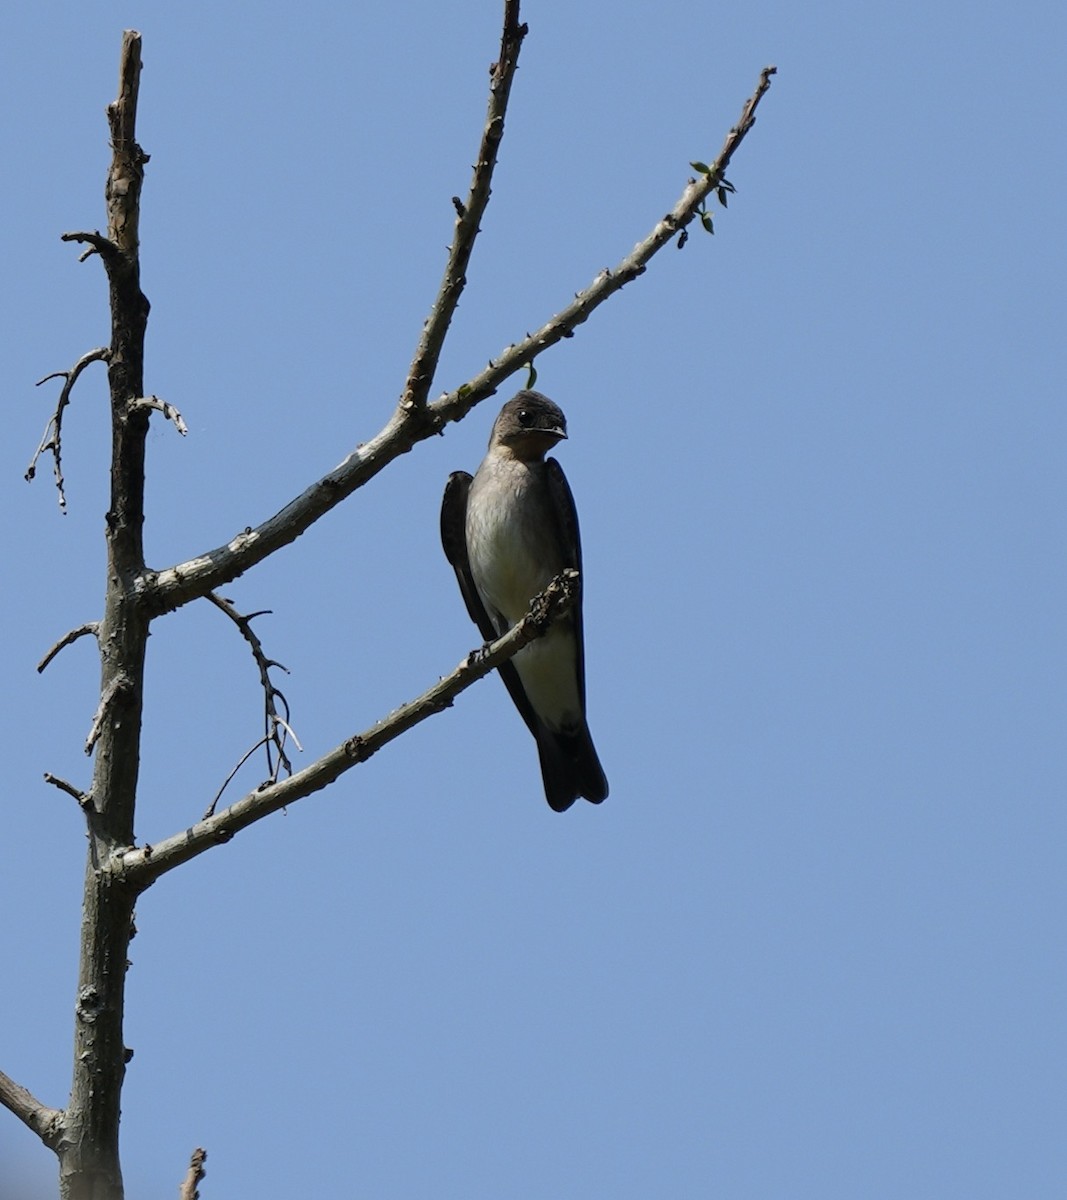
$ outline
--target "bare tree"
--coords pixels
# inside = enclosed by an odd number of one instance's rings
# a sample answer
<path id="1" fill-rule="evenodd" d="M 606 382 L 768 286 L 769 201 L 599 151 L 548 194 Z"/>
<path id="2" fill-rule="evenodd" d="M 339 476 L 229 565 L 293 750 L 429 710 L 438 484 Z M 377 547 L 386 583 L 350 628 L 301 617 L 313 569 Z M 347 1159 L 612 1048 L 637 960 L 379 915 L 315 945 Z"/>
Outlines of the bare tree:
<path id="1" fill-rule="evenodd" d="M 58 1157 L 61 1195 L 72 1200 L 118 1200 L 124 1195 L 119 1155 L 120 1098 L 128 1055 L 123 1040 L 124 991 L 135 901 L 161 876 L 268 815 L 323 788 L 413 726 L 451 704 L 457 695 L 544 632 L 575 600 L 578 573 L 565 571 L 532 603 L 527 617 L 507 634 L 472 654 L 426 692 L 295 773 L 290 764 L 288 706 L 271 673 L 280 665 L 269 658 L 251 624 L 257 614 L 240 614 L 217 590 L 290 543 L 399 456 L 469 411 L 555 343 L 570 336 L 605 300 L 644 272 L 651 257 L 672 241 L 684 246 L 694 219 L 711 229 L 707 203 L 732 191 L 725 171 L 751 126 L 775 69 L 767 66 L 713 163 L 698 163 L 674 206 L 615 268 L 603 271 L 556 314 L 468 381 L 430 401 L 429 394 L 487 203 L 517 61 L 525 33 L 517 0 L 506 0 L 499 56 L 491 68 L 488 110 L 468 196 L 452 198 L 456 221 L 447 264 L 396 405 L 381 430 L 275 514 L 224 544 L 158 572 L 144 561 L 145 442 L 153 412 L 185 432 L 182 416 L 173 405 L 145 392 L 144 341 L 150 304 L 140 287 L 139 234 L 140 197 L 148 157 L 135 139 L 142 38 L 132 30 L 123 36 L 118 97 L 107 108 L 112 154 L 106 186 L 107 232 L 79 231 L 61 235 L 101 261 L 109 283 L 111 343 L 83 354 L 70 369 L 49 377 L 63 380 L 56 408 L 26 475 L 31 479 L 42 456 L 51 455 L 61 505 L 65 503 L 62 463 L 62 418 L 78 379 L 93 363 L 107 364 L 112 438 L 109 508 L 106 519 L 107 575 L 103 615 L 62 637 L 38 665 L 42 671 L 61 649 L 85 635 L 96 638 L 101 662 L 100 694 L 85 746 L 95 762 L 88 791 L 49 774 L 45 780 L 77 800 L 88 829 L 71 1093 L 66 1108 L 52 1108 L 0 1072 L 0 1103 L 22 1120 Z M 266 780 L 224 808 L 216 795 L 198 822 L 152 845 L 135 843 L 134 824 L 139 772 L 146 641 L 153 621 L 199 598 L 208 600 L 228 616 L 253 653 L 263 688 L 264 734 L 254 750 L 266 750 Z M 204 1150 L 195 1150 L 180 1195 L 194 1197 L 204 1172 Z"/>

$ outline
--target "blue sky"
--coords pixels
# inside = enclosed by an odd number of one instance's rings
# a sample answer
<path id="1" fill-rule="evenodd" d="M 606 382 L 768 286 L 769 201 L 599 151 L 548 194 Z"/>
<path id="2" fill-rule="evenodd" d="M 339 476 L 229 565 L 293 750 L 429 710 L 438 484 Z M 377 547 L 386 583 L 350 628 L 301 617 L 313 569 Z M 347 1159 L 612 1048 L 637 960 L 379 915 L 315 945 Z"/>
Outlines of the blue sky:
<path id="1" fill-rule="evenodd" d="M 730 176 L 738 189 L 712 240 L 697 230 L 538 365 L 538 385 L 567 412 L 572 438 L 559 450 L 583 519 L 589 712 L 612 797 L 557 817 L 544 803 L 532 740 L 493 679 L 341 781 L 159 882 L 140 903 L 129 994 L 123 1146 L 129 1196 L 171 1194 L 196 1144 L 209 1151 L 203 1197 L 371 1194 L 517 1200 L 721 1196 L 731 1200 L 1059 1196 L 1065 1187 L 1064 876 L 1064 330 L 1062 6 L 897 3 L 715 6 L 527 0 L 525 42 L 490 207 L 435 391 L 455 387 L 626 253 L 677 198 L 695 158 L 711 160 L 767 62 L 780 72 Z M 60 517 L 48 476 L 22 481 L 55 395 L 33 382 L 107 340 L 106 287 L 58 233 L 99 224 L 121 29 L 144 33 L 139 138 L 150 153 L 142 221 L 150 390 L 179 405 L 191 430 L 184 442 L 162 421 L 150 433 L 147 557 L 157 567 L 188 557 L 267 517 L 385 424 L 434 293 L 478 138 L 500 15 L 497 3 L 354 6 L 312 2 L 301 6 L 19 5 L 0 51 L 6 225 L 3 488 L 7 787 L 0 960 L 6 963 L 0 1067 L 56 1106 L 67 1094 L 84 836 L 73 803 L 40 781 L 46 770 L 81 784 L 98 667 L 88 640 L 65 651 L 41 678 L 33 665 L 62 632 L 99 614 L 108 444 L 102 370 L 90 368 L 68 415 L 64 456 L 70 514 Z M 305 763 L 423 690 L 478 642 L 437 541 L 437 508 L 448 471 L 475 466 L 506 391 L 394 465 L 278 557 L 225 589 L 243 609 L 271 608 L 258 627 L 285 680 Z M 194 820 L 258 731 L 254 665 L 220 614 L 203 604 L 160 621 L 151 642 L 139 837 L 155 841 Z M 0 1196 L 51 1195 L 53 1162 L 16 1120 L 0 1112 Z"/>

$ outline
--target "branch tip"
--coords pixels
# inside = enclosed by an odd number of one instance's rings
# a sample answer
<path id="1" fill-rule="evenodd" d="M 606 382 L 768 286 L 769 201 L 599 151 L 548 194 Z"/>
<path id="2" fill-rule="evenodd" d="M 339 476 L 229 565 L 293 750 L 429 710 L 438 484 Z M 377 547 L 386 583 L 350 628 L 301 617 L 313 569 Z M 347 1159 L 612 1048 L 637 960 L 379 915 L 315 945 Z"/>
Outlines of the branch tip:
<path id="1" fill-rule="evenodd" d="M 129 406 L 129 411 L 148 410 L 160 412 L 166 420 L 171 421 L 180 435 L 184 437 L 188 432 L 188 428 L 180 412 L 174 405 L 155 396 L 154 395 L 134 399 Z"/>
<path id="2" fill-rule="evenodd" d="M 187 1173 L 180 1187 L 179 1200 L 199 1200 L 200 1194 L 198 1188 L 206 1173 L 204 1165 L 207 1157 L 206 1150 L 198 1147 L 192 1153 Z"/>
<path id="3" fill-rule="evenodd" d="M 82 809 L 86 809 L 91 801 L 91 794 L 80 789 L 63 779 L 46 772 L 43 777 L 46 782 L 73 798 Z"/>
<path id="4" fill-rule="evenodd" d="M 68 632 L 51 647 L 36 667 L 38 674 L 42 673 L 62 649 L 84 636 L 91 635 L 98 637 L 99 631 L 99 623 L 94 621 L 86 623 Z"/>
<path id="5" fill-rule="evenodd" d="M 408 411 L 424 409 L 435 375 L 446 335 L 466 284 L 466 272 L 491 192 L 491 183 L 504 130 L 505 117 L 519 53 L 527 28 L 519 23 L 519 0 L 505 0 L 499 57 L 490 70 L 490 85 L 486 119 L 466 201 L 457 196 L 451 198 L 457 216 L 456 229 L 436 299 L 424 324 L 400 399 L 401 410 Z"/>

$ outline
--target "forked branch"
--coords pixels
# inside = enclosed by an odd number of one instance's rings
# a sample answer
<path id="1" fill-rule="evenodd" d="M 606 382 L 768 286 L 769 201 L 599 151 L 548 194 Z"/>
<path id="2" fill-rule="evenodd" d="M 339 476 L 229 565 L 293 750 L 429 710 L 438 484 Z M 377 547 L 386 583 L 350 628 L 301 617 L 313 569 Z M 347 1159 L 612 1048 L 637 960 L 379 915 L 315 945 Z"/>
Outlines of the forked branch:
<path id="1" fill-rule="evenodd" d="M 757 88 L 744 105 L 739 122 L 729 131 L 718 157 L 698 177 L 690 180 L 675 205 L 615 268 L 604 268 L 584 291 L 536 332 L 509 346 L 478 375 L 430 405 L 428 411 L 442 424 L 461 419 L 475 404 L 493 394 L 501 384 L 551 346 L 573 335 L 577 326 L 585 322 L 596 309 L 628 283 L 644 273 L 651 258 L 681 233 L 701 213 L 710 194 L 726 185 L 725 173 L 733 156 L 756 121 L 756 110 L 776 71 L 775 66 L 767 66 L 761 73 Z"/>
<path id="2" fill-rule="evenodd" d="M 111 352 L 105 347 L 99 347 L 82 356 L 70 370 L 51 373 L 38 381 L 37 386 L 61 377 L 64 381 L 55 410 L 46 427 L 41 441 L 33 456 L 24 477 L 28 482 L 34 479 L 39 458 L 46 452 L 52 453 L 55 479 L 61 512 L 67 511 L 61 460 L 62 446 L 62 423 L 65 410 L 70 401 L 73 387 L 86 367 L 97 361 L 108 361 Z"/>
<path id="3" fill-rule="evenodd" d="M 197 557 L 144 578 L 147 609 L 153 614 L 170 611 L 227 583 L 304 533 L 313 523 L 384 469 L 390 462 L 449 423 L 457 421 L 550 346 L 568 337 L 606 300 L 645 270 L 650 259 L 694 221 L 709 195 L 724 185 L 726 168 L 755 121 L 756 111 L 777 69 L 772 66 L 763 70 L 756 90 L 745 103 L 738 124 L 731 129 L 717 158 L 698 179 L 691 179 L 675 205 L 616 267 L 600 272 L 590 285 L 537 331 L 509 347 L 474 378 L 424 407 L 421 420 L 409 420 L 409 411 L 401 405 L 383 429 L 368 442 L 358 447 L 339 465 L 262 524 L 248 528 L 227 543 Z"/>
<path id="4" fill-rule="evenodd" d="M 290 725 L 290 708 L 284 693 L 274 685 L 270 672 L 275 668 L 288 673 L 288 669 L 281 663 L 268 657 L 258 636 L 250 623 L 259 616 L 268 615 L 269 609 L 245 615 L 238 612 L 231 601 L 212 592 L 205 597 L 232 621 L 250 647 L 258 670 L 264 697 L 264 735 L 252 750 L 243 757 L 226 781 L 208 811 L 210 816 L 225 787 L 252 753 L 262 745 L 266 748 L 268 782 L 275 783 L 283 770 L 292 775 L 292 765 L 285 749 L 286 740 L 291 737 L 299 750 L 300 744 Z"/>
<path id="5" fill-rule="evenodd" d="M 94 254 L 98 254 L 106 264 L 115 262 L 120 256 L 120 250 L 114 242 L 97 231 L 73 231 L 61 234 L 61 240 L 65 242 L 72 242 L 86 245 L 86 248 L 79 257 L 79 262 L 84 262 Z"/>

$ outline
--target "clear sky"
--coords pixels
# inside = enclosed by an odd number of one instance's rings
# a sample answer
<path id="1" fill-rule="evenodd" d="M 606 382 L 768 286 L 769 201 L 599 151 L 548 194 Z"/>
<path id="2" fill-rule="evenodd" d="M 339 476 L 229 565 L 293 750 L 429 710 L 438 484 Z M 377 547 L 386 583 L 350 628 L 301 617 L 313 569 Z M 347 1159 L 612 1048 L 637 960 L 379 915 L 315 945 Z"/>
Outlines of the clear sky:
<path id="1" fill-rule="evenodd" d="M 533 741 L 494 678 L 342 780 L 162 880 L 141 901 L 129 986 L 123 1158 L 130 1199 L 174 1194 L 194 1146 L 209 1150 L 203 1197 L 355 1196 L 530 1200 L 713 1196 L 741 1200 L 1059 1197 L 1067 1188 L 1065 1065 L 1065 351 L 1063 5 L 904 2 L 712 5 L 525 0 L 528 25 L 494 192 L 435 393 L 462 382 L 629 250 L 678 197 L 693 159 L 711 160 L 766 63 L 780 72 L 730 173 L 738 191 L 710 239 L 698 229 L 539 364 L 539 386 L 567 412 L 572 438 L 558 450 L 583 519 L 589 718 L 612 789 L 608 802 L 556 815 L 544 804 Z M 387 421 L 434 293 L 479 137 L 501 3 L 303 3 L 13 5 L 0 51 L 4 227 L 3 627 L 5 771 L 0 1067 L 54 1106 L 67 1100 L 84 836 L 75 804 L 41 781 L 46 770 L 83 785 L 98 666 L 86 639 L 37 677 L 36 660 L 66 630 L 100 614 L 107 441 L 103 370 L 91 367 L 73 401 L 64 444 L 70 515 L 60 516 L 46 467 L 32 486 L 21 478 L 56 396 L 33 382 L 107 340 L 106 291 L 97 261 L 79 265 L 61 230 L 99 227 L 121 30 L 144 33 L 139 136 L 150 154 L 142 220 L 144 287 L 152 302 L 147 387 L 183 410 L 189 438 L 153 419 L 147 555 L 160 568 L 213 546 L 271 514 Z M 271 608 L 258 630 L 281 662 L 305 763 L 419 693 L 478 643 L 437 540 L 438 501 L 449 470 L 475 467 L 507 390 L 404 458 L 278 557 L 225 589 L 244 609 Z M 217 611 L 200 604 L 159 622 L 151 642 L 139 836 L 153 842 L 195 820 L 259 729 L 257 675 L 243 644 Z M 14 1118 L 0 1112 L 0 1198 L 49 1196 L 54 1162 Z"/>

